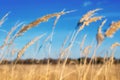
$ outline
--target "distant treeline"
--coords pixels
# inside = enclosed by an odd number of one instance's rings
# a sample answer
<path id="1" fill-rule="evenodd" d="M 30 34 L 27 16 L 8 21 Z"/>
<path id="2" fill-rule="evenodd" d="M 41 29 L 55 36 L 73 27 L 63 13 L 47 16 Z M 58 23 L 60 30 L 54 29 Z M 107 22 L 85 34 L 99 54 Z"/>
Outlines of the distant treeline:
<path id="1" fill-rule="evenodd" d="M 3 60 L 2 59 L 1 64 L 48 64 L 48 60 L 50 64 L 56 64 L 60 63 L 60 64 L 64 63 L 65 60 L 63 58 L 62 60 L 49 58 L 50 59 L 40 59 L 42 60 L 34 59 L 26 59 L 22 60 L 24 59 L 10 61 L 8 60 Z M 83 58 L 85 57 L 81 58 L 75 59 L 68 58 L 66 62 L 66 64 L 85 64 L 83 63 L 87 64 L 90 63 L 90 60 L 92 65 L 93 64 L 103 64 L 110 61 L 112 59 L 110 58 L 106 58 L 98 57 L 94 59 L 92 59 L 92 62 L 91 59 L 92 58 Z M 120 59 L 113 58 L 112 60 L 114 64 L 120 64 Z"/>

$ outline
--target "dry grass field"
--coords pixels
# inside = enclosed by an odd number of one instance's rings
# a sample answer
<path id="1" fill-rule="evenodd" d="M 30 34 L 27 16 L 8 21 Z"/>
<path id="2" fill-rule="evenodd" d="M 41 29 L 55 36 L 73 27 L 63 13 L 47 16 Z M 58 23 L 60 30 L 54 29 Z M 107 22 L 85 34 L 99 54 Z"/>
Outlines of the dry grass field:
<path id="1" fill-rule="evenodd" d="M 96 16 L 95 14 L 102 9 L 94 9 L 96 10 L 92 10 L 88 11 L 85 15 L 84 14 L 78 22 L 77 26 L 73 32 L 70 36 L 68 34 L 68 39 L 65 39 L 60 49 L 59 56 L 58 58 L 58 64 L 54 65 L 50 64 L 49 60 L 48 60 L 47 64 L 44 65 L 42 64 L 35 65 L 31 64 L 32 65 L 24 64 L 17 64 L 17 63 L 26 52 L 27 49 L 42 38 L 44 37 L 45 38 L 40 46 L 38 46 L 36 50 L 38 49 L 40 50 L 34 52 L 39 52 L 43 45 L 46 46 L 46 49 L 45 49 L 48 55 L 48 58 L 50 57 L 49 56 L 52 52 L 51 49 L 53 41 L 54 33 L 56 25 L 60 17 L 69 13 L 75 12 L 75 10 L 67 11 L 63 10 L 60 12 L 55 13 L 46 15 L 40 18 L 39 18 L 32 22 L 27 25 L 24 25 L 20 23 L 17 24 L 13 27 L 11 29 L 7 34 L 5 38 L 0 46 L 0 64 L 4 60 L 7 55 L 13 57 L 15 57 L 15 61 L 14 64 L 1 64 L 0 67 L 0 80 L 120 80 L 120 65 L 118 64 L 114 64 L 114 57 L 115 51 L 117 46 L 120 46 L 120 44 L 119 42 L 115 42 L 107 49 L 110 50 L 104 53 L 106 56 L 104 56 L 103 59 L 103 64 L 92 64 L 93 61 L 96 61 L 97 53 L 98 50 L 102 43 L 105 39 L 113 36 L 116 31 L 120 29 L 120 21 L 114 22 L 112 22 L 108 29 L 103 33 L 102 30 L 102 28 L 107 21 L 104 17 L 105 16 Z M 83 29 L 88 27 L 91 23 L 94 23 L 101 20 L 102 20 L 101 25 L 99 25 L 96 36 L 96 40 L 97 44 L 94 45 L 90 44 L 85 47 L 83 47 L 87 36 L 85 35 L 79 45 L 80 53 L 81 56 L 82 54 L 85 58 L 84 62 L 83 62 L 79 64 L 74 64 L 74 61 L 72 64 L 68 64 L 66 65 L 68 59 L 72 51 L 73 46 L 75 43 L 79 33 L 82 32 Z M 51 18 L 54 18 L 55 19 L 53 25 L 51 29 L 52 30 L 50 34 L 46 37 L 46 33 L 44 33 L 38 36 L 31 40 L 21 48 L 16 48 L 19 46 L 13 46 L 16 44 L 15 41 L 16 39 L 21 37 L 22 36 L 29 30 L 33 28 L 41 23 L 46 22 Z M 8 12 L 0 21 L 0 27 L 4 23 L 8 15 Z M 87 58 L 89 55 L 91 50 L 91 57 L 88 64 L 87 63 Z M 61 63 L 59 61 L 63 59 L 65 60 L 63 61 L 65 62 Z M 110 56 L 107 56 L 108 55 L 106 54 L 110 54 Z M 18 27 L 20 28 L 18 31 Z M 109 60 L 105 60 L 108 59 L 109 57 Z"/>
<path id="2" fill-rule="evenodd" d="M 60 77 L 63 67 L 62 69 L 62 65 L 56 66 L 58 65 L 49 65 L 49 68 L 48 65 L 15 65 L 15 67 L 12 66 L 14 65 L 0 65 L 0 80 L 59 80 L 61 76 Z M 87 74 L 86 75 L 86 70 L 88 66 L 88 65 L 85 66 L 81 65 L 66 65 L 64 69 L 64 73 L 62 75 L 62 80 L 119 80 L 120 78 L 120 65 L 113 65 L 109 66 L 107 65 L 102 68 L 103 65 L 90 65 L 90 69 L 89 69 Z"/>

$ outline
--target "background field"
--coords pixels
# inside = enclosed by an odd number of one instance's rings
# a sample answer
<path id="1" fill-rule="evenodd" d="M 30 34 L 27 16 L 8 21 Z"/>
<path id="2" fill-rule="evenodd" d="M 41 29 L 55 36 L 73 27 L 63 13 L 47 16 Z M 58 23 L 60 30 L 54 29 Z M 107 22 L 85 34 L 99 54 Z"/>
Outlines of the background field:
<path id="1" fill-rule="evenodd" d="M 19 1 L 17 0 L 13 2 L 12 0 L 8 2 L 4 0 L 5 1 L 0 1 L 0 8 L 1 12 L 0 19 L 0 80 L 120 80 L 120 48 L 119 50 L 120 44 L 120 37 L 119 39 L 120 31 L 120 19 L 119 21 L 120 14 L 120 8 L 119 1 L 110 0 L 102 1 L 104 0 L 98 1 L 99 0 L 93 1 L 88 0 L 80 1 L 74 1 L 62 0 L 64 1 L 50 0 L 54 2 L 53 3 L 46 0 L 43 1 L 39 0 L 21 0 Z"/>
<path id="2" fill-rule="evenodd" d="M 60 65 L 57 67 L 54 65 L 49 65 L 49 70 L 47 66 L 48 65 L 16 65 L 16 66 L 13 70 L 13 65 L 1 65 L 0 68 L 0 80 L 59 80 L 60 74 L 62 69 L 62 65 Z M 108 66 L 107 67 L 102 69 L 101 71 L 101 73 L 99 69 L 100 69 L 102 65 L 93 65 L 92 67 L 91 65 L 87 75 L 85 76 L 86 78 L 86 80 L 119 80 L 120 78 L 120 65 L 116 65 Z M 63 80 L 83 80 L 83 79 L 87 66 L 71 65 L 66 65 L 66 69 L 65 67 L 63 75 Z M 98 74 L 96 79 L 95 76 L 96 78 L 96 73 L 97 74 Z M 98 72 L 100 72 L 100 73 L 99 75 Z"/>

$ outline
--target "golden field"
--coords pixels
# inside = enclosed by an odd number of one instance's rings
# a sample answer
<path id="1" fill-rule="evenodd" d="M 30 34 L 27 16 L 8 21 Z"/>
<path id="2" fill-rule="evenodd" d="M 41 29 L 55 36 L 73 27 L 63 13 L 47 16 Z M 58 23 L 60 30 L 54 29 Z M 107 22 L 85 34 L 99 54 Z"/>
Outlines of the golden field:
<path id="1" fill-rule="evenodd" d="M 56 25 L 60 17 L 69 13 L 74 12 L 75 12 L 75 10 L 67 11 L 63 10 L 60 12 L 49 14 L 37 19 L 34 21 L 26 25 L 22 24 L 23 23 L 18 23 L 12 27 L 10 31 L 7 34 L 1 45 L 0 44 L 0 80 L 120 80 L 120 65 L 118 64 L 114 64 L 114 56 L 116 48 L 116 47 L 120 46 L 120 42 L 115 42 L 110 46 L 108 48 L 105 52 L 103 49 L 105 55 L 103 58 L 102 64 L 94 64 L 96 63 L 97 56 L 97 52 L 102 43 L 103 42 L 108 38 L 113 36 L 120 28 L 120 21 L 112 22 L 108 29 L 104 32 L 103 33 L 102 28 L 107 21 L 108 20 L 103 17 L 105 16 L 96 16 L 95 14 L 102 9 L 94 9 L 96 10 L 91 10 L 81 17 L 81 18 L 78 22 L 77 26 L 70 36 L 68 35 L 63 43 L 60 47 L 58 54 L 59 54 L 58 58 L 58 62 L 56 65 L 50 64 L 49 60 L 48 59 L 47 64 L 43 65 L 44 64 L 28 64 L 17 64 L 21 58 L 26 53 L 27 49 L 40 40 L 44 37 L 45 38 L 39 46 L 37 46 L 34 52 L 39 52 L 41 48 L 45 48 L 45 50 L 47 53 L 47 59 L 51 58 L 49 57 L 52 52 L 52 43 L 54 43 L 53 39 Z M 84 46 L 87 35 L 85 34 L 82 40 L 79 45 L 80 53 L 81 56 L 82 54 L 82 57 L 85 57 L 84 61 L 79 64 L 75 64 L 74 62 L 71 62 L 71 64 L 66 64 L 69 57 L 72 51 L 72 49 L 75 43 L 79 33 L 82 32 L 83 29 L 88 27 L 91 23 L 94 23 L 101 20 L 103 21 L 101 23 L 98 27 L 96 35 L 96 40 L 97 44 L 93 45 L 92 42 L 86 46 L 85 45 Z M 46 36 L 45 37 L 46 33 L 44 33 L 38 36 L 31 40 L 21 48 L 17 48 L 19 47 L 14 45 L 17 43 L 14 41 L 18 38 L 19 38 L 25 34 L 25 32 L 26 32 L 40 24 L 41 23 L 46 22 L 51 18 L 55 18 L 53 25 L 51 29 L 51 33 Z M 13 63 L 9 64 L 1 64 L 4 59 L 5 61 L 6 56 L 11 58 L 8 59 L 12 59 L 12 57 L 15 57 L 14 61 L 15 61 L 13 65 Z M 0 23 L 0 27 L 4 23 L 8 15 L 8 13 L 1 19 Z M 90 53 L 92 55 L 89 61 L 89 63 L 87 63 L 87 56 L 88 58 Z M 60 59 L 61 60 L 64 59 L 63 63 L 60 63 Z M 19 31 L 17 29 L 20 27 Z M 95 62 L 93 65 L 92 62 Z M 5 33 L 5 30 L 1 30 L 4 31 Z M 107 55 L 110 54 L 109 56 Z"/>
<path id="2" fill-rule="evenodd" d="M 88 66 L 89 65 L 66 65 L 65 68 L 62 68 L 62 65 L 33 65 L 24 65 L 20 64 L 22 65 L 0 65 L 0 80 L 59 80 L 61 76 L 60 76 L 62 72 L 62 69 L 64 69 L 64 71 L 62 75 L 62 80 L 119 80 L 120 78 L 120 65 L 110 65 L 112 66 L 104 65 L 90 65 L 90 68 L 87 72 L 86 70 Z M 87 74 L 85 73 L 88 72 Z"/>

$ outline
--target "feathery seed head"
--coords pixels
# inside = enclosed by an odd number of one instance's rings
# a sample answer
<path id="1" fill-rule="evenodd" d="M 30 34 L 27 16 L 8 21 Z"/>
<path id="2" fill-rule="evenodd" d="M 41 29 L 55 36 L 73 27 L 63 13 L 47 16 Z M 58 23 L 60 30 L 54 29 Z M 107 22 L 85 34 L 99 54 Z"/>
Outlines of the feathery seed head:
<path id="1" fill-rule="evenodd" d="M 111 49 L 113 49 L 118 46 L 120 46 L 120 43 L 116 42 L 115 43 L 111 45 Z"/>
<path id="2" fill-rule="evenodd" d="M 120 29 L 120 21 L 116 22 L 112 22 L 112 25 L 111 23 L 110 28 L 109 27 L 105 33 L 105 36 L 108 37 L 112 37 L 115 32 Z"/>
<path id="3" fill-rule="evenodd" d="M 65 11 L 67 12 L 63 11 L 57 13 L 51 14 L 49 14 L 38 19 L 23 27 L 22 28 L 17 34 L 19 34 L 16 36 L 19 36 L 25 32 L 30 29 L 43 22 L 47 22 L 50 18 L 57 17 L 58 18 L 62 15 L 73 12 L 76 10 L 73 10 L 69 11 Z M 57 22 L 53 23 L 56 24 L 56 23 Z"/>

